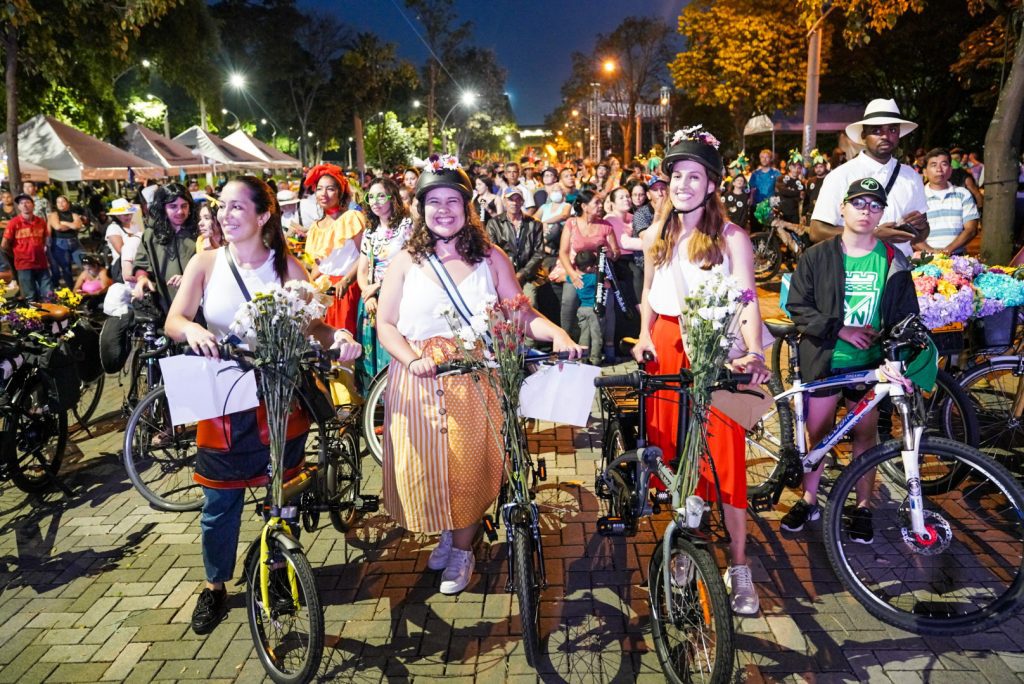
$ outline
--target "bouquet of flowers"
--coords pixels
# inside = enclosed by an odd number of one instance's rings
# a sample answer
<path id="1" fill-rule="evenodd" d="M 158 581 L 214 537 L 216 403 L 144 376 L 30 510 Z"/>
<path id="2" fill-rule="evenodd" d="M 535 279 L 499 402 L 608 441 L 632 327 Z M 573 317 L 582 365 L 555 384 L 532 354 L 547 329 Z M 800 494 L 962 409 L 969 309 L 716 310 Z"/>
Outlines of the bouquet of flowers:
<path id="1" fill-rule="evenodd" d="M 933 255 L 922 260 L 912 273 L 922 320 L 926 326 L 933 329 L 956 323 L 964 323 L 971 319 L 984 317 L 998 313 L 1008 307 L 1024 304 L 1024 282 L 1016 278 L 1014 270 L 1002 267 L 987 267 L 975 258 L 964 256 Z"/>
<path id="2" fill-rule="evenodd" d="M 81 304 L 83 297 L 69 288 L 65 287 L 56 290 L 53 294 L 53 301 L 70 309 L 75 309 Z"/>
<path id="3" fill-rule="evenodd" d="M 737 315 L 745 305 L 755 300 L 756 296 L 752 290 L 742 289 L 734 278 L 725 274 L 719 266 L 715 266 L 710 278 L 694 291 L 683 297 L 680 324 L 692 375 L 691 398 L 691 421 L 694 427 L 687 432 L 679 468 L 680 498 L 684 499 L 694 492 L 698 481 L 700 462 L 707 450 L 706 432 L 711 401 L 711 389 L 716 382 L 738 337 L 738 330 L 741 320 Z"/>
<path id="4" fill-rule="evenodd" d="M 290 281 L 283 286 L 274 284 L 254 293 L 252 299 L 240 307 L 230 327 L 232 333 L 253 346 L 261 398 L 266 408 L 270 445 L 274 501 L 280 501 L 282 481 L 281 462 L 284 452 L 287 421 L 296 379 L 299 375 L 299 365 L 303 355 L 313 348 L 305 332 L 310 323 L 323 317 L 325 309 L 311 284 L 301 281 Z"/>
<path id="5" fill-rule="evenodd" d="M 26 333 L 39 332 L 43 330 L 42 313 L 36 309 L 25 307 L 21 307 L 10 310 L 0 307 L 0 322 L 4 323 L 12 332 L 19 333 Z"/>

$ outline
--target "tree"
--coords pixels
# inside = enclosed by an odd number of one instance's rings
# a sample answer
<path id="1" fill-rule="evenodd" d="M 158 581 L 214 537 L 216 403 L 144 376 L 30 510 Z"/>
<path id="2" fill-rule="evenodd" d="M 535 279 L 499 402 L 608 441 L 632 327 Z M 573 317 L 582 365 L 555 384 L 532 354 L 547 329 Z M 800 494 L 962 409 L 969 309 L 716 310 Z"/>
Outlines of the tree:
<path id="1" fill-rule="evenodd" d="M 18 157 L 19 74 L 40 78 L 69 88 L 68 72 L 80 72 L 84 65 L 103 67 L 88 71 L 88 83 L 93 86 L 116 73 L 116 60 L 126 58 L 143 27 L 159 19 L 180 4 L 182 0 L 5 0 L 3 5 L 4 21 L 0 28 L 0 45 L 5 65 L 5 91 L 8 167 L 12 187 L 20 186 L 20 169 Z M 89 36 L 89 41 L 82 41 L 81 36 Z"/>
<path id="2" fill-rule="evenodd" d="M 698 105 L 727 107 L 732 115 L 733 133 L 738 139 L 746 122 L 754 112 L 771 114 L 777 110 L 790 110 L 803 99 L 806 67 L 806 27 L 798 6 L 786 0 L 763 0 L 755 4 L 744 0 L 695 0 L 681 12 L 678 31 L 687 41 L 686 50 L 679 53 L 669 67 L 676 86 Z M 826 31 L 823 42 L 823 54 L 827 54 L 830 33 Z M 821 71 L 826 71 L 824 60 Z"/>
<path id="3" fill-rule="evenodd" d="M 387 111 L 382 118 L 378 118 L 366 127 L 366 148 L 369 154 L 369 160 L 381 173 L 409 165 L 415 153 L 415 144 L 413 133 L 405 128 L 393 112 Z M 366 172 L 364 167 L 361 171 Z"/>

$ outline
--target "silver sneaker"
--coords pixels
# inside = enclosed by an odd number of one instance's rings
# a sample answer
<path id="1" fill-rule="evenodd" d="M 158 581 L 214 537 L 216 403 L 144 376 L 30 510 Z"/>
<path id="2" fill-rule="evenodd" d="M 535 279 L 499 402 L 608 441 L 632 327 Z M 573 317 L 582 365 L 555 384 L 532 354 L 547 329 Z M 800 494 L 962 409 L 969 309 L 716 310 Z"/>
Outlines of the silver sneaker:
<path id="1" fill-rule="evenodd" d="M 452 533 L 448 529 L 441 532 L 439 541 L 437 545 L 431 552 L 427 562 L 427 565 L 430 570 L 437 571 L 443 570 L 447 567 L 452 547 Z"/>
<path id="2" fill-rule="evenodd" d="M 759 611 L 759 602 L 749 566 L 744 565 L 730 566 L 724 574 L 724 580 L 726 588 L 731 594 L 731 604 L 733 612 L 739 615 L 756 615 Z"/>
<path id="3" fill-rule="evenodd" d="M 475 558 L 472 550 L 464 550 L 452 547 L 447 566 L 442 576 L 442 581 L 440 587 L 440 593 L 448 595 L 457 594 L 466 588 L 470 581 L 475 567 Z"/>

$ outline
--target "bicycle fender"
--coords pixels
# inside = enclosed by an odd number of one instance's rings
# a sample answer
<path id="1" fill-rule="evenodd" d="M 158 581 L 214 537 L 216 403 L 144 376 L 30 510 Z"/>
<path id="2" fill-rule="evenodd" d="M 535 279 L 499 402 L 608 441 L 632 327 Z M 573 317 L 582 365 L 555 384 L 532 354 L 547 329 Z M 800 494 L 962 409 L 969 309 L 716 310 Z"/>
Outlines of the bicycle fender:
<path id="1" fill-rule="evenodd" d="M 302 544 L 290 534 L 281 529 L 277 528 L 270 531 L 267 535 L 278 543 L 288 551 L 296 551 L 303 552 Z M 258 540 L 255 542 L 258 549 Z"/>

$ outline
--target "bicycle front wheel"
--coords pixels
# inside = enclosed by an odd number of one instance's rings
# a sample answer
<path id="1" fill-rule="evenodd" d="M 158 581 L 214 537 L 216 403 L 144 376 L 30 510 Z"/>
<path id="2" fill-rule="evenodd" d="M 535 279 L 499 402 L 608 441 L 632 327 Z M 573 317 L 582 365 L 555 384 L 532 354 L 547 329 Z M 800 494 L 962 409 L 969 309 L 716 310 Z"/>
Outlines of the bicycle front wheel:
<path id="1" fill-rule="evenodd" d="M 375 377 L 367 393 L 366 400 L 362 415 L 362 421 L 363 435 L 370 453 L 379 466 L 383 464 L 383 426 L 385 410 L 384 405 L 384 397 L 387 386 L 387 373 L 385 369 Z"/>
<path id="2" fill-rule="evenodd" d="M 196 511 L 202 507 L 204 499 L 202 488 L 193 481 L 196 458 L 196 424 L 172 425 L 164 388 L 160 386 L 153 390 L 140 401 L 132 412 L 125 432 L 123 454 L 124 465 L 132 483 L 144 498 L 159 510 L 174 512 Z"/>
<path id="3" fill-rule="evenodd" d="M 675 684 L 705 683 L 716 684 L 731 681 L 734 659 L 733 628 L 732 615 L 723 580 L 710 554 L 680 536 L 673 540 L 670 559 L 665 558 L 663 543 L 659 540 L 649 565 L 648 580 L 651 605 L 652 634 L 657 654 L 667 680 Z M 667 592 L 664 580 L 664 567 L 667 562 L 671 574 Z"/>
<path id="4" fill-rule="evenodd" d="M 537 668 L 541 653 L 539 630 L 539 600 L 540 588 L 535 565 L 535 554 L 533 537 L 529 525 L 525 523 L 513 523 L 510 527 L 509 531 L 513 561 L 513 585 L 519 604 L 523 642 L 528 665 Z"/>
<path id="5" fill-rule="evenodd" d="M 26 493 L 40 493 L 50 488 L 60 469 L 67 440 L 67 412 L 61 410 L 57 387 L 51 376 L 38 368 L 28 376 L 24 384 L 14 395 L 4 426 L 4 449 L 11 479 L 17 488 Z"/>
<path id="6" fill-rule="evenodd" d="M 359 513 L 356 505 L 361 477 L 360 455 L 355 437 L 350 430 L 344 429 L 336 438 L 331 440 L 327 476 L 327 493 L 330 507 L 329 516 L 332 524 L 337 531 L 344 533 L 348 531 L 355 522 Z"/>
<path id="7" fill-rule="evenodd" d="M 927 635 L 962 635 L 988 629 L 1013 615 L 1024 594 L 1024 490 L 1006 469 L 976 449 L 945 439 L 927 437 L 921 440 L 920 461 L 922 473 L 935 461 L 962 474 L 960 484 L 940 491 L 937 487 L 924 496 L 923 515 L 930 539 L 919 538 L 911 529 L 910 506 L 902 463 L 901 442 L 893 441 L 878 446 L 852 461 L 831 491 L 824 517 L 824 537 L 827 553 L 837 575 L 850 592 L 878 619 L 907 631 Z M 858 487 L 870 492 L 869 515 L 858 509 Z M 898 479 L 889 474 L 898 471 Z"/>
<path id="8" fill-rule="evenodd" d="M 316 676 L 323 652 L 325 635 L 322 608 L 314 574 L 308 560 L 300 549 L 289 550 L 274 538 L 270 538 L 272 564 L 279 566 L 271 569 L 269 579 L 270 615 L 266 614 L 262 596 L 259 553 L 251 553 L 246 571 L 246 611 L 256 654 L 270 678 L 280 684 L 299 684 L 311 681 Z"/>

